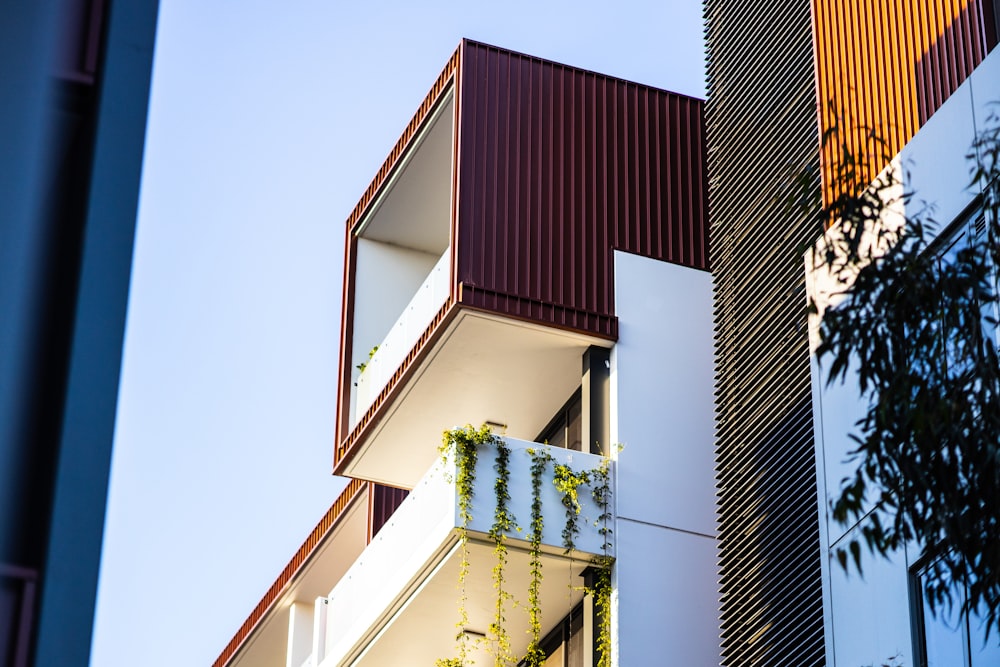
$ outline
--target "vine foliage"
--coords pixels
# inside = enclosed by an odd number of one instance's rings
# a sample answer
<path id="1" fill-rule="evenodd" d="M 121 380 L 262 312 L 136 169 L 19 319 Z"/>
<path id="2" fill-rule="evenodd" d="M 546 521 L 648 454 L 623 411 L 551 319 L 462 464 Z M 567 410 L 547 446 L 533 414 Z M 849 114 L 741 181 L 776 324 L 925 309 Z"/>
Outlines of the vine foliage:
<path id="1" fill-rule="evenodd" d="M 540 645 L 542 637 L 542 617 L 540 599 L 542 576 L 541 545 L 544 526 L 544 517 L 541 497 L 542 481 L 548 465 L 553 462 L 552 456 L 545 450 L 532 448 L 527 451 L 531 458 L 531 485 L 532 489 L 531 522 L 529 537 L 530 553 L 529 557 L 530 579 L 528 594 L 528 608 L 530 641 L 524 660 L 526 667 L 540 667 L 544 662 L 546 656 Z"/>
<path id="2" fill-rule="evenodd" d="M 510 495 L 509 490 L 510 473 L 509 468 L 510 450 L 503 439 L 494 436 L 491 440 L 491 444 L 496 447 L 497 453 L 495 466 L 496 476 L 494 487 L 496 504 L 495 503 L 494 521 L 489 532 L 489 537 L 493 542 L 496 561 L 492 571 L 493 583 L 496 595 L 494 619 L 489 628 L 489 636 L 495 648 L 494 655 L 496 667 L 514 662 L 509 635 L 506 630 L 504 611 L 506 604 L 512 599 L 512 595 L 505 589 L 505 579 L 504 572 L 508 562 L 507 535 L 510 531 L 515 529 L 515 519 L 509 508 Z"/>
<path id="3" fill-rule="evenodd" d="M 465 427 L 445 431 L 440 451 L 443 461 L 447 466 L 449 456 L 454 454 L 456 473 L 454 481 L 458 498 L 460 559 L 458 582 L 459 596 L 458 606 L 459 616 L 456 638 L 456 657 L 436 660 L 435 667 L 463 667 L 468 664 L 469 643 L 470 639 L 466 631 L 469 621 L 467 605 L 468 595 L 465 586 L 470 567 L 468 541 L 468 527 L 472 519 L 471 508 L 475 482 L 475 474 L 479 447 L 494 441 L 495 437 L 487 425 L 477 429 L 469 425 Z"/>
<path id="4" fill-rule="evenodd" d="M 595 559 L 591 562 L 596 571 L 590 592 L 593 597 L 599 625 L 598 629 L 596 645 L 598 657 L 597 667 L 611 667 L 611 590 L 611 571 L 614 559 L 606 555 Z"/>
<path id="5" fill-rule="evenodd" d="M 566 518 L 562 531 L 564 553 L 573 552 L 580 531 L 581 489 L 587 486 L 600 513 L 594 523 L 603 539 L 603 555 L 591 560 L 598 573 L 586 593 L 593 596 L 599 619 L 597 646 L 599 667 L 610 667 L 611 644 L 610 635 L 611 568 L 614 560 L 611 556 L 610 462 L 607 458 L 594 470 L 577 471 L 556 461 L 546 448 L 530 448 L 525 451 L 531 459 L 531 522 L 527 537 L 529 552 L 529 582 L 527 594 L 527 610 L 530 640 L 525 654 L 519 658 L 514 654 L 506 625 L 505 610 L 518 603 L 507 586 L 508 540 L 512 534 L 522 532 L 510 508 L 510 466 L 511 450 L 503 439 L 495 435 L 487 424 L 478 428 L 469 425 L 444 432 L 441 454 L 445 462 L 453 455 L 457 472 L 454 479 L 458 500 L 461 561 L 459 571 L 459 620 L 457 624 L 456 657 L 436 660 L 435 667 L 464 667 L 471 662 L 469 656 L 472 641 L 466 631 L 469 623 L 466 586 L 469 569 L 468 529 L 472 519 L 476 467 L 481 448 L 495 449 L 495 471 L 493 520 L 488 536 L 492 543 L 495 562 L 491 572 L 495 592 L 494 613 L 487 637 L 496 667 L 521 663 L 529 667 L 540 667 L 547 658 L 541 648 L 542 630 L 541 587 L 543 579 L 542 542 L 544 529 L 543 482 L 550 464 L 553 470 L 552 482 L 560 495 Z"/>

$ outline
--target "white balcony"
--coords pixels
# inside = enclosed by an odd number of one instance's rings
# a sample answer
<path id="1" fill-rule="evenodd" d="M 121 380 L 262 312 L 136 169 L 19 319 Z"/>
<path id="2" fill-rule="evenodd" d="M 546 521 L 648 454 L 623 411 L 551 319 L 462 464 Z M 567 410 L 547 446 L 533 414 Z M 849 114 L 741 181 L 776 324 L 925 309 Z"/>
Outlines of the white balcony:
<path id="1" fill-rule="evenodd" d="M 460 523 L 453 459 L 432 467 L 329 595 L 326 618 L 324 655 L 309 658 L 322 667 L 413 664 L 432 665 L 436 659 L 453 656 L 458 615 L 458 573 L 461 560 Z M 572 554 L 564 553 L 562 532 L 567 520 L 561 494 L 553 484 L 553 464 L 548 464 L 539 493 L 544 517 L 541 600 L 543 632 L 553 627 L 583 598 L 581 574 L 595 556 L 604 555 L 605 536 L 596 521 L 602 512 L 587 487 L 580 490 L 579 531 Z M 514 652 L 522 654 L 528 643 L 527 594 L 530 579 L 528 533 L 530 529 L 532 496 L 529 447 L 549 452 L 554 459 L 578 472 L 598 468 L 601 457 L 506 438 L 510 451 L 509 506 L 521 531 L 511 533 L 506 582 L 518 605 L 507 610 L 507 628 Z M 495 613 L 496 595 L 491 577 L 496 558 L 488 533 L 493 522 L 496 449 L 483 446 L 478 457 L 468 542 L 469 572 L 466 580 L 468 631 L 485 633 Z"/>
<path id="2" fill-rule="evenodd" d="M 353 393 L 351 416 L 352 428 L 372 404 L 446 301 L 449 295 L 449 262 L 451 255 L 450 249 L 444 252 L 377 347 L 376 351 L 367 361 L 363 371 L 359 375 Z"/>

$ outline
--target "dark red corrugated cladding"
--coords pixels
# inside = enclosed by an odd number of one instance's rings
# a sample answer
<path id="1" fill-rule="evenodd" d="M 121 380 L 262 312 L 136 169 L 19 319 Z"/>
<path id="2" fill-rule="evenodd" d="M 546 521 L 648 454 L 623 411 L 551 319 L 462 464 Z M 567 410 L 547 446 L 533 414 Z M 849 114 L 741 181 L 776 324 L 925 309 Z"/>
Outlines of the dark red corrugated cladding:
<path id="1" fill-rule="evenodd" d="M 702 101 L 475 42 L 463 40 L 347 221 L 335 473 L 346 474 L 346 464 L 387 405 L 393 402 L 436 338 L 462 308 L 473 308 L 613 340 L 619 335 L 614 305 L 613 250 L 617 249 L 702 270 L 709 269 L 706 166 Z M 454 85 L 457 103 L 452 242 L 454 269 L 450 299 L 373 404 L 352 428 L 348 422 L 353 344 L 350 335 L 353 319 L 357 226 L 388 183 L 422 127 Z"/>
<path id="2" fill-rule="evenodd" d="M 369 543 L 381 529 L 388 522 L 395 511 L 407 496 L 409 491 L 373 483 L 369 483 L 368 533 Z"/>
<path id="3" fill-rule="evenodd" d="M 617 337 L 613 290 L 613 249 L 618 249 L 695 268 L 709 269 L 707 198 L 702 101 L 470 41 L 464 41 L 460 64 L 457 232 L 458 303 L 511 316 L 574 329 L 613 339 Z"/>

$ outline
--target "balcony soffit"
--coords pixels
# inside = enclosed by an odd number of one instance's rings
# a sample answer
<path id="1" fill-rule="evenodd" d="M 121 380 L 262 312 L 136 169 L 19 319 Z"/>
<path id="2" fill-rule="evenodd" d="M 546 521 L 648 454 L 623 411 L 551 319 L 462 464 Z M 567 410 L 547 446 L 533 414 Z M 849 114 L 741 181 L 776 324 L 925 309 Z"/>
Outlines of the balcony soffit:
<path id="1" fill-rule="evenodd" d="M 443 430 L 469 423 L 477 425 L 488 421 L 506 425 L 507 436 L 532 441 L 581 382 L 582 354 L 591 344 L 609 345 L 608 341 L 590 338 L 577 333 L 463 309 L 402 387 L 394 401 L 381 409 L 367 434 L 353 446 L 358 449 L 340 473 L 404 488 L 412 488 L 435 460 Z"/>

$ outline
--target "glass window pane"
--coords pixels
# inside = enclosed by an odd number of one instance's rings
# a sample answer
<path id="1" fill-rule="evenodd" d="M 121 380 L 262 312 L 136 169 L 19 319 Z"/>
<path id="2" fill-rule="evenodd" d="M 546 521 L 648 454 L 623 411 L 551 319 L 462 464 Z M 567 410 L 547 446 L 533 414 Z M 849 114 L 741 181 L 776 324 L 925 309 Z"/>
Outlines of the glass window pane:
<path id="1" fill-rule="evenodd" d="M 543 662 L 544 667 L 564 667 L 563 660 L 564 652 L 564 648 L 561 643 L 546 659 L 544 663 Z"/>
<path id="2" fill-rule="evenodd" d="M 566 431 L 564 422 L 560 422 L 556 428 L 553 428 L 547 440 L 547 444 L 556 447 L 564 448 L 566 445 Z"/>
<path id="3" fill-rule="evenodd" d="M 995 667 L 1000 664 L 1000 632 L 994 627 L 990 633 L 989 640 L 984 642 L 986 634 L 986 626 L 982 619 L 985 614 L 986 607 L 984 603 L 980 608 L 982 612 L 971 617 L 969 626 L 971 662 L 971 667 Z"/>
<path id="4" fill-rule="evenodd" d="M 581 404 L 578 393 L 578 398 L 569 405 L 567 412 L 567 440 L 566 447 L 573 450 L 578 451 L 582 451 L 582 427 Z M 587 451 L 590 451 L 588 446 Z"/>
<path id="5" fill-rule="evenodd" d="M 954 609 L 950 615 L 944 609 L 938 609 L 936 618 L 932 613 L 929 605 L 924 601 L 924 635 L 927 660 L 926 667 L 959 667 L 964 664 L 965 657 L 964 644 L 964 634 L 962 624 L 954 619 L 959 615 Z"/>
<path id="6" fill-rule="evenodd" d="M 567 649 L 567 667 L 583 667 L 584 663 L 584 644 L 583 621 L 582 613 L 578 613 L 573 617 L 570 627 L 570 635 L 566 645 Z"/>

